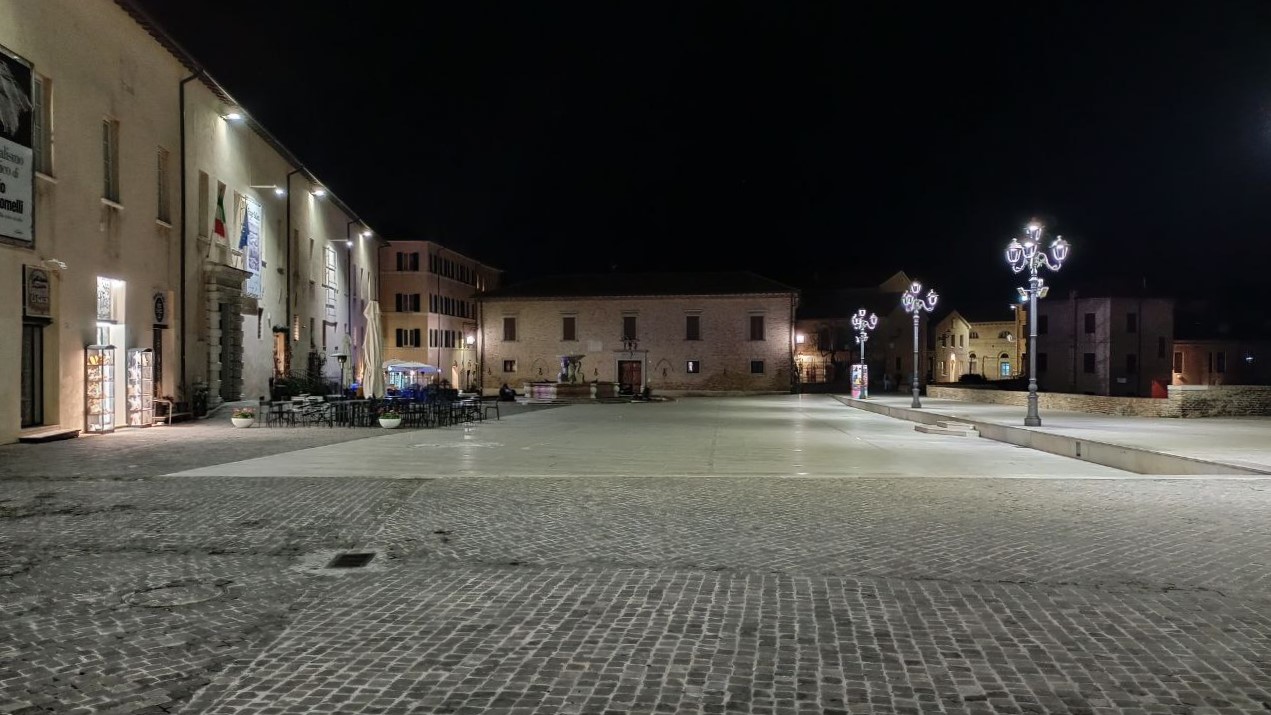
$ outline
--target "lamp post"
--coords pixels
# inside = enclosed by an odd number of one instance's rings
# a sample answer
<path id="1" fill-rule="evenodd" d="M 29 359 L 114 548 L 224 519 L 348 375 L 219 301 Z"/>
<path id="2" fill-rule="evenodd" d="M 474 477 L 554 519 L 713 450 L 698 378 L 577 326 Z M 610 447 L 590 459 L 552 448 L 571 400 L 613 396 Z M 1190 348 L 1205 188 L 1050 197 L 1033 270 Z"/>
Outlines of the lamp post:
<path id="1" fill-rule="evenodd" d="M 1017 288 L 1021 296 L 1029 300 L 1029 343 L 1028 347 L 1029 363 L 1029 376 L 1027 410 L 1024 426 L 1041 426 L 1041 421 L 1038 412 L 1038 403 L 1036 371 L 1037 299 L 1046 296 L 1048 288 L 1038 273 L 1043 266 L 1053 272 L 1057 272 L 1068 255 L 1069 245 L 1058 235 L 1047 250 L 1041 249 L 1042 227 L 1037 221 L 1026 226 L 1026 234 L 1022 243 L 1017 239 L 1012 239 L 1005 250 L 1005 258 L 1015 274 L 1027 270 L 1029 274 L 1028 288 Z"/>
<path id="2" fill-rule="evenodd" d="M 878 316 L 872 312 L 867 315 L 866 309 L 860 308 L 853 316 L 851 322 L 857 333 L 857 341 L 860 346 L 860 372 L 862 383 L 859 395 L 860 399 L 866 399 L 868 395 L 868 376 L 865 358 L 865 346 L 868 339 L 868 333 L 876 328 L 878 323 Z"/>
<path id="3" fill-rule="evenodd" d="M 340 387 L 342 393 L 344 390 L 344 370 L 345 364 L 348 358 L 347 354 L 337 352 L 332 356 L 336 358 L 340 365 Z"/>
<path id="4" fill-rule="evenodd" d="M 937 304 L 938 296 L 935 291 L 929 289 L 925 298 L 920 297 L 922 287 L 921 283 L 915 281 L 902 296 L 902 305 L 905 311 L 911 314 L 913 319 L 913 363 L 911 408 L 920 408 L 919 365 L 919 324 L 920 314 L 924 311 L 931 313 Z"/>

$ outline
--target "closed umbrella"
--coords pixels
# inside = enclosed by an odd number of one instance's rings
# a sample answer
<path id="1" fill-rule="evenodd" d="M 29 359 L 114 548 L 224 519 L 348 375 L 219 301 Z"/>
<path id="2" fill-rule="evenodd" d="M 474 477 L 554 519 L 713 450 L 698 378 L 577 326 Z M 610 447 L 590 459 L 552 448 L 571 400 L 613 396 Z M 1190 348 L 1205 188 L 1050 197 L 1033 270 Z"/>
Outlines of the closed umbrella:
<path id="1" fill-rule="evenodd" d="M 364 397 L 374 397 L 381 396 L 385 392 L 383 372 L 380 367 L 382 354 L 381 315 L 378 301 L 372 300 L 367 303 L 364 313 L 366 321 L 364 347 L 364 358 L 363 393 Z"/>

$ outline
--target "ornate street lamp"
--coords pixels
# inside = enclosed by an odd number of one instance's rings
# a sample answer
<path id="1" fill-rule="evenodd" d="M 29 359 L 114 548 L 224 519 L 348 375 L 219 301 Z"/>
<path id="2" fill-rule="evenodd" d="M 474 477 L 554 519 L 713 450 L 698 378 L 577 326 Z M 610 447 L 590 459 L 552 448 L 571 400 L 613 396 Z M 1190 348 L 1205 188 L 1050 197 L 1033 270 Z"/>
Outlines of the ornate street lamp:
<path id="1" fill-rule="evenodd" d="M 857 332 L 856 340 L 860 346 L 860 373 L 862 381 L 862 385 L 859 395 L 864 400 L 868 395 L 868 376 L 865 358 L 865 346 L 868 339 L 868 333 L 876 328 L 878 323 L 878 316 L 872 312 L 867 315 L 866 309 L 860 308 L 852 317 L 852 325 Z"/>
<path id="2" fill-rule="evenodd" d="M 920 297 L 922 287 L 921 283 L 915 281 L 902 296 L 902 305 L 905 311 L 911 314 L 913 319 L 913 351 L 912 396 L 911 408 L 920 408 L 919 365 L 919 322 L 920 314 L 924 311 L 931 313 L 937 304 L 938 296 L 934 290 L 929 290 L 925 298 Z"/>
<path id="3" fill-rule="evenodd" d="M 1036 371 L 1037 299 L 1047 296 L 1048 288 L 1038 273 L 1043 266 L 1053 272 L 1057 272 L 1068 255 L 1069 245 L 1058 235 L 1047 250 L 1041 250 L 1042 226 L 1034 221 L 1026 229 L 1026 234 L 1022 243 L 1016 239 L 1012 239 L 1005 250 L 1005 256 L 1014 273 L 1029 272 L 1028 288 L 1017 288 L 1021 297 L 1029 300 L 1029 343 L 1028 347 L 1029 361 L 1029 377 L 1027 411 L 1025 426 L 1041 426 L 1041 421 L 1038 412 L 1038 403 Z"/>

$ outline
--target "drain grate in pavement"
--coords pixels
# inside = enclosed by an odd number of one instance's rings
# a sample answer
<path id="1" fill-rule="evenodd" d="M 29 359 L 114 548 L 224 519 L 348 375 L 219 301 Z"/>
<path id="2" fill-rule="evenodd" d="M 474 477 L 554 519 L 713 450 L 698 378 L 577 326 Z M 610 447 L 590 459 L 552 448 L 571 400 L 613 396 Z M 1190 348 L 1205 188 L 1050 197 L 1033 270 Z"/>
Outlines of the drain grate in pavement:
<path id="1" fill-rule="evenodd" d="M 376 556 L 375 552 L 358 552 L 356 553 L 343 553 L 338 555 L 328 564 L 327 568 L 358 568 L 365 567 Z"/>

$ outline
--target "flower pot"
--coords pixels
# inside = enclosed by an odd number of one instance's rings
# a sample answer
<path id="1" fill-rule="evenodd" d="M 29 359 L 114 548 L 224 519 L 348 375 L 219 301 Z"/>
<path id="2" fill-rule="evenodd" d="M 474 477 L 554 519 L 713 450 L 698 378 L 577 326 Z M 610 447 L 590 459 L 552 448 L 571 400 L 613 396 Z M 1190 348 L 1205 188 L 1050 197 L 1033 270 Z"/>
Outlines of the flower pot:
<path id="1" fill-rule="evenodd" d="M 397 428 L 401 425 L 402 419 L 400 418 L 388 418 L 380 417 L 378 420 L 381 427 L 388 429 L 393 429 Z"/>
<path id="2" fill-rule="evenodd" d="M 231 422 L 235 427 L 242 428 L 250 427 L 255 422 L 254 418 L 248 418 L 232 417 Z"/>

